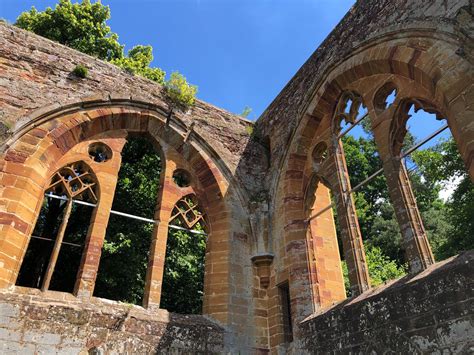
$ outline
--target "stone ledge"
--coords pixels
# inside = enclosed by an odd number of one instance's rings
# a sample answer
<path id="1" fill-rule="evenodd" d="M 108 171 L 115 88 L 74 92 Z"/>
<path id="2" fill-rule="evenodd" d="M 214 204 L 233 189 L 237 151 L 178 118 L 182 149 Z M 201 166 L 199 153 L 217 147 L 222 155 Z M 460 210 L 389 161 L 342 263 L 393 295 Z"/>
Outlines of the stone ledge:
<path id="1" fill-rule="evenodd" d="M 372 351 L 391 350 L 399 352 L 456 350 L 459 345 L 468 346 L 474 337 L 474 278 L 474 251 L 468 251 L 439 263 L 414 276 L 408 276 L 371 290 L 355 298 L 344 301 L 329 309 L 323 310 L 308 317 L 301 323 L 304 347 L 314 352 L 324 352 L 335 348 L 342 352 L 365 353 Z"/>
<path id="2" fill-rule="evenodd" d="M 138 306 L 96 298 L 92 298 L 90 302 L 82 301 L 69 294 L 51 291 L 42 294 L 39 290 L 17 287 L 0 293 L 0 349 L 15 349 L 21 352 L 39 351 L 52 352 L 60 352 L 67 348 L 74 354 L 96 348 L 104 352 L 131 353 L 167 352 L 178 353 L 220 353 L 224 351 L 224 343 L 225 329 L 202 315 L 183 315 L 171 313 L 165 310 L 150 311 Z"/>

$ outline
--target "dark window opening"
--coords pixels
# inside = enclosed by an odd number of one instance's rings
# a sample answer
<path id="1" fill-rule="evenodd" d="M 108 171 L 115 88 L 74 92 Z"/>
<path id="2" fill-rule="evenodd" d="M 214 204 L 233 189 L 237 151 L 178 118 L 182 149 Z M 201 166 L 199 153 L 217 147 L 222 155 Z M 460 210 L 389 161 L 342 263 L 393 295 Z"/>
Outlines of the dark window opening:
<path id="1" fill-rule="evenodd" d="M 191 182 L 191 175 L 186 170 L 182 169 L 178 169 L 173 172 L 173 180 L 177 186 L 182 187 L 186 187 L 190 186 Z"/>
<path id="2" fill-rule="evenodd" d="M 97 203 L 95 178 L 86 164 L 82 162 L 76 162 L 62 168 L 55 173 L 48 188 L 32 235 L 18 276 L 16 284 L 20 286 L 67 292 L 73 292 L 82 255 L 83 249 L 93 210 L 90 207 L 74 204 L 73 200 L 83 200 L 93 203 Z"/>
<path id="3" fill-rule="evenodd" d="M 99 269 L 94 291 L 94 296 L 140 305 L 143 303 L 146 275 L 152 235 L 154 224 L 117 215 L 111 215 L 109 221 L 102 251 Z M 152 143 L 146 138 L 137 136 L 129 138 L 122 152 L 122 164 L 118 176 L 118 180 L 112 208 L 113 210 L 153 219 L 155 210 L 162 168 L 160 155 L 155 149 Z"/>
<path id="4" fill-rule="evenodd" d="M 284 283 L 279 285 L 278 287 L 281 305 L 283 326 L 284 336 L 284 342 L 288 343 L 293 341 L 293 327 L 292 322 L 291 303 L 289 286 L 288 281 Z"/>
<path id="5" fill-rule="evenodd" d="M 205 256 L 207 237 L 205 234 L 206 224 L 204 214 L 200 211 L 198 203 L 194 195 L 188 195 L 181 199 L 176 205 L 172 213 L 170 224 L 179 227 L 184 228 L 188 230 L 169 229 L 166 252 L 165 265 L 162 290 L 161 307 L 171 312 L 186 314 L 201 314 L 203 302 Z M 190 229 L 194 230 L 194 233 L 189 231 Z"/>
<path id="6" fill-rule="evenodd" d="M 89 147 L 88 151 L 90 158 L 96 162 L 101 163 L 108 161 L 112 158 L 112 150 L 106 144 L 99 142 L 95 142 L 97 143 L 92 143 Z"/>

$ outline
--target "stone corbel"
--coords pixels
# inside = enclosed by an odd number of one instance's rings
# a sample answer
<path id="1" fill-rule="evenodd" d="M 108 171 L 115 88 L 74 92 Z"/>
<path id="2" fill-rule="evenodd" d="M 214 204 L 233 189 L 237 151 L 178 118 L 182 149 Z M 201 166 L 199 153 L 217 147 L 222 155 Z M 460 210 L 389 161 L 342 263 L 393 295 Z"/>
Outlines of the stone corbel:
<path id="1" fill-rule="evenodd" d="M 194 120 L 188 127 L 184 137 L 184 142 L 187 142 L 189 139 L 191 135 L 194 131 L 194 127 L 195 123 Z"/>
<path id="2" fill-rule="evenodd" d="M 270 267 L 274 258 L 273 254 L 268 253 L 266 254 L 262 254 L 256 255 L 251 258 L 252 262 L 257 268 L 257 274 L 259 278 L 261 287 L 266 289 L 269 285 L 270 281 Z"/>

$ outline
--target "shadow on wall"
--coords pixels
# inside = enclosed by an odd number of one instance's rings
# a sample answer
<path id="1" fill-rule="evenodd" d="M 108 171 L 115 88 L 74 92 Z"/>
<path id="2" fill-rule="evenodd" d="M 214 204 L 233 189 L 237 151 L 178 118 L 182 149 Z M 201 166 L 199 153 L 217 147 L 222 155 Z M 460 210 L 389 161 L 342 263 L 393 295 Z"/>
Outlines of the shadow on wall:
<path id="1" fill-rule="evenodd" d="M 472 296 L 467 290 L 472 289 L 472 277 L 474 270 L 474 251 L 469 251 L 433 265 L 424 271 L 414 276 L 407 276 L 374 289 L 355 298 L 346 300 L 332 308 L 312 315 L 302 323 L 304 348 L 323 353 L 333 348 L 342 353 L 383 353 L 391 350 L 397 353 L 429 353 L 446 351 L 450 353 L 467 353 L 471 350 L 474 331 L 472 324 Z M 330 334 L 344 334 L 336 339 Z"/>

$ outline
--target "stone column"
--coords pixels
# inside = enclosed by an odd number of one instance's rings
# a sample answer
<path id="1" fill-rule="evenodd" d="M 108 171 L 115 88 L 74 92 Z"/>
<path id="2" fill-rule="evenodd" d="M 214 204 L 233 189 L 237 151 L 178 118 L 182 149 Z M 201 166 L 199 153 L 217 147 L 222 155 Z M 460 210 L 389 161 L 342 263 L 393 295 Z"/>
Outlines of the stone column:
<path id="1" fill-rule="evenodd" d="M 116 133 L 116 137 L 102 139 L 101 141 L 106 144 L 112 149 L 113 153 L 111 160 L 104 163 L 94 163 L 93 168 L 95 174 L 100 188 L 100 194 L 98 203 L 94 210 L 86 239 L 83 253 L 75 284 L 74 293 L 77 297 L 86 299 L 92 297 L 100 263 L 101 254 L 112 207 L 119 172 L 121 164 L 121 151 L 126 142 L 126 133 Z"/>
<path id="2" fill-rule="evenodd" d="M 333 190 L 336 201 L 336 207 L 342 235 L 343 249 L 348 269 L 352 295 L 354 296 L 362 293 L 370 288 L 368 269 L 366 261 L 365 252 L 363 244 L 354 202 L 352 195 L 348 193 L 351 189 L 342 143 L 338 140 L 335 144 L 336 149 L 333 155 L 335 169 L 333 177 L 335 181 Z"/>
<path id="3" fill-rule="evenodd" d="M 398 157 L 394 156 L 391 148 L 390 133 L 392 118 L 394 114 L 393 110 L 389 109 L 378 116 L 375 110 L 371 110 L 371 117 L 373 117 L 372 128 L 378 151 L 383 162 L 383 167 L 387 182 L 390 197 L 400 229 L 402 237 L 402 244 L 411 273 L 416 273 L 425 269 L 430 265 L 434 263 L 434 258 L 431 251 L 427 237 L 411 186 L 408 174 L 402 160 Z"/>
<path id="4" fill-rule="evenodd" d="M 155 213 L 155 218 L 158 222 L 153 231 L 149 260 L 147 271 L 143 305 L 147 308 L 155 309 L 159 308 L 160 304 L 162 289 L 162 284 L 164 271 L 169 222 L 173 208 L 181 196 L 179 189 L 173 180 L 172 174 L 176 167 L 173 161 L 168 160 L 164 165 L 162 173 L 164 177 L 162 187 L 158 197 L 157 209 Z"/>
<path id="5" fill-rule="evenodd" d="M 115 187 L 117 180 L 117 175 L 109 177 L 110 189 L 101 189 L 100 199 L 94 210 L 92 219 L 85 242 L 83 254 L 74 289 L 74 294 L 78 297 L 86 299 L 92 297 L 99 267 L 102 249 L 105 237 L 114 195 Z M 104 179 L 99 179 L 99 182 Z"/>
<path id="6" fill-rule="evenodd" d="M 425 269 L 430 265 L 434 263 L 434 259 L 427 237 L 411 186 L 410 180 L 403 161 L 396 157 L 387 157 L 384 161 L 383 165 L 390 196 L 400 228 L 402 236 L 402 242 L 411 273 L 416 273 Z"/>

